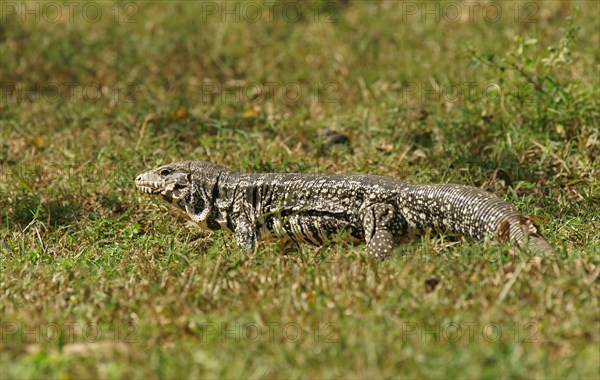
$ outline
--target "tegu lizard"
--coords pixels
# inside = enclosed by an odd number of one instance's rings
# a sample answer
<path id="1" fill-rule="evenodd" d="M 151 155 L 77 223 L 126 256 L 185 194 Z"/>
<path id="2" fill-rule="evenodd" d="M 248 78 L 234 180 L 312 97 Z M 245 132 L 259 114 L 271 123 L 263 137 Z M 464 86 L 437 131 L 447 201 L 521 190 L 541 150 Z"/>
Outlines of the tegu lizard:
<path id="1" fill-rule="evenodd" d="M 213 230 L 226 229 L 233 232 L 238 245 L 244 250 L 253 251 L 261 234 L 266 233 L 285 236 L 296 242 L 317 245 L 326 244 L 333 235 L 345 230 L 352 241 L 365 242 L 367 251 L 379 259 L 384 259 L 403 242 L 430 229 L 457 233 L 476 238 L 488 236 L 500 241 L 508 241 L 522 248 L 528 247 L 541 252 L 553 252 L 552 248 L 533 223 L 510 204 L 490 193 L 474 187 L 451 184 L 418 185 L 390 177 L 359 174 L 239 173 L 221 165 L 203 161 L 184 161 L 161 166 L 138 175 L 135 180 L 136 187 L 144 193 L 159 195 L 186 212 L 192 220 L 202 227 Z"/>

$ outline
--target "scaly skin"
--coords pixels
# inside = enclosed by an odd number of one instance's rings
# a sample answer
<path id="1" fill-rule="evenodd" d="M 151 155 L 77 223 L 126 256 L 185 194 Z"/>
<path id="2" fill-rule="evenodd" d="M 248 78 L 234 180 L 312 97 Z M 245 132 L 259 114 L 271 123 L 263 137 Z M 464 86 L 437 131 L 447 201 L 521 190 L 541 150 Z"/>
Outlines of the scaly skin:
<path id="1" fill-rule="evenodd" d="M 295 242 L 319 245 L 325 244 L 331 236 L 341 231 L 347 231 L 353 240 L 366 243 L 367 251 L 379 259 L 384 259 L 402 242 L 419 234 L 428 228 L 459 233 L 476 238 L 491 236 L 500 241 L 509 241 L 520 247 L 528 247 L 541 252 L 553 252 L 552 248 L 529 219 L 525 217 L 509 204 L 492 194 L 473 187 L 449 184 L 433 185 L 416 185 L 389 177 L 354 174 L 336 174 L 332 175 L 287 173 L 246 174 L 235 172 L 223 166 L 203 161 L 185 161 L 162 166 L 138 175 L 134 181 L 141 192 L 160 195 L 183 210 L 201 227 L 215 230 L 224 228 L 234 232 L 237 243 L 244 250 L 253 251 L 261 234 L 267 232 L 288 237 Z"/>

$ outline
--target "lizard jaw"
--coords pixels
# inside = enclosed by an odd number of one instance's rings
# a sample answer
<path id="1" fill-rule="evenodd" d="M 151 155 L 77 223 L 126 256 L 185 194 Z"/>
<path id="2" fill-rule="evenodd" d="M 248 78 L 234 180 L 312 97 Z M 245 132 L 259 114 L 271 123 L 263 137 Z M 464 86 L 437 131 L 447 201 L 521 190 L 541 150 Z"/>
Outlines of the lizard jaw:
<path id="1" fill-rule="evenodd" d="M 165 187 L 165 185 L 164 181 L 151 181 L 137 180 L 136 178 L 135 184 L 138 189 L 139 190 L 144 193 L 151 194 L 160 194 Z"/>
<path id="2" fill-rule="evenodd" d="M 181 195 L 177 183 L 169 183 L 161 178 L 157 179 L 156 176 L 148 175 L 147 173 L 143 173 L 136 178 L 135 183 L 138 190 L 144 193 L 154 195 L 162 195 L 167 202 L 171 203 L 177 198 Z"/>

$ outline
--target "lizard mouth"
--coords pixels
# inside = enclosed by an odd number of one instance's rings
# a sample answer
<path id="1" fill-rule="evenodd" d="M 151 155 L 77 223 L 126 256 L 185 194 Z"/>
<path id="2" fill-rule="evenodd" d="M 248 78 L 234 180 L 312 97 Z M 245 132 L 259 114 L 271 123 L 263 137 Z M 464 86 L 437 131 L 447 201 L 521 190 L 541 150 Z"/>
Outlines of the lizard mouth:
<path id="1" fill-rule="evenodd" d="M 149 194 L 157 194 L 161 192 L 164 186 L 164 182 L 154 181 L 136 181 L 136 186 L 141 192 Z"/>

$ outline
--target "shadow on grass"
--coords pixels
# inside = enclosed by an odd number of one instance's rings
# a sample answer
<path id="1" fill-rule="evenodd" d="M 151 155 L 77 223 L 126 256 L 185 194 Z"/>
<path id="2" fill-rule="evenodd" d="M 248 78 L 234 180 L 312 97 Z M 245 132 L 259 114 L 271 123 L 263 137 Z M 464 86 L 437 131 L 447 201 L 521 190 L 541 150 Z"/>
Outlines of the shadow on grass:
<path id="1" fill-rule="evenodd" d="M 70 200 L 63 199 L 44 201 L 36 194 L 27 194 L 25 195 L 20 195 L 13 204 L 11 208 L 9 204 L 6 214 L 10 216 L 10 221 L 15 226 L 24 228 L 34 220 L 39 220 L 46 223 L 49 227 L 54 228 L 72 223 L 80 216 L 81 210 L 81 206 Z"/>

